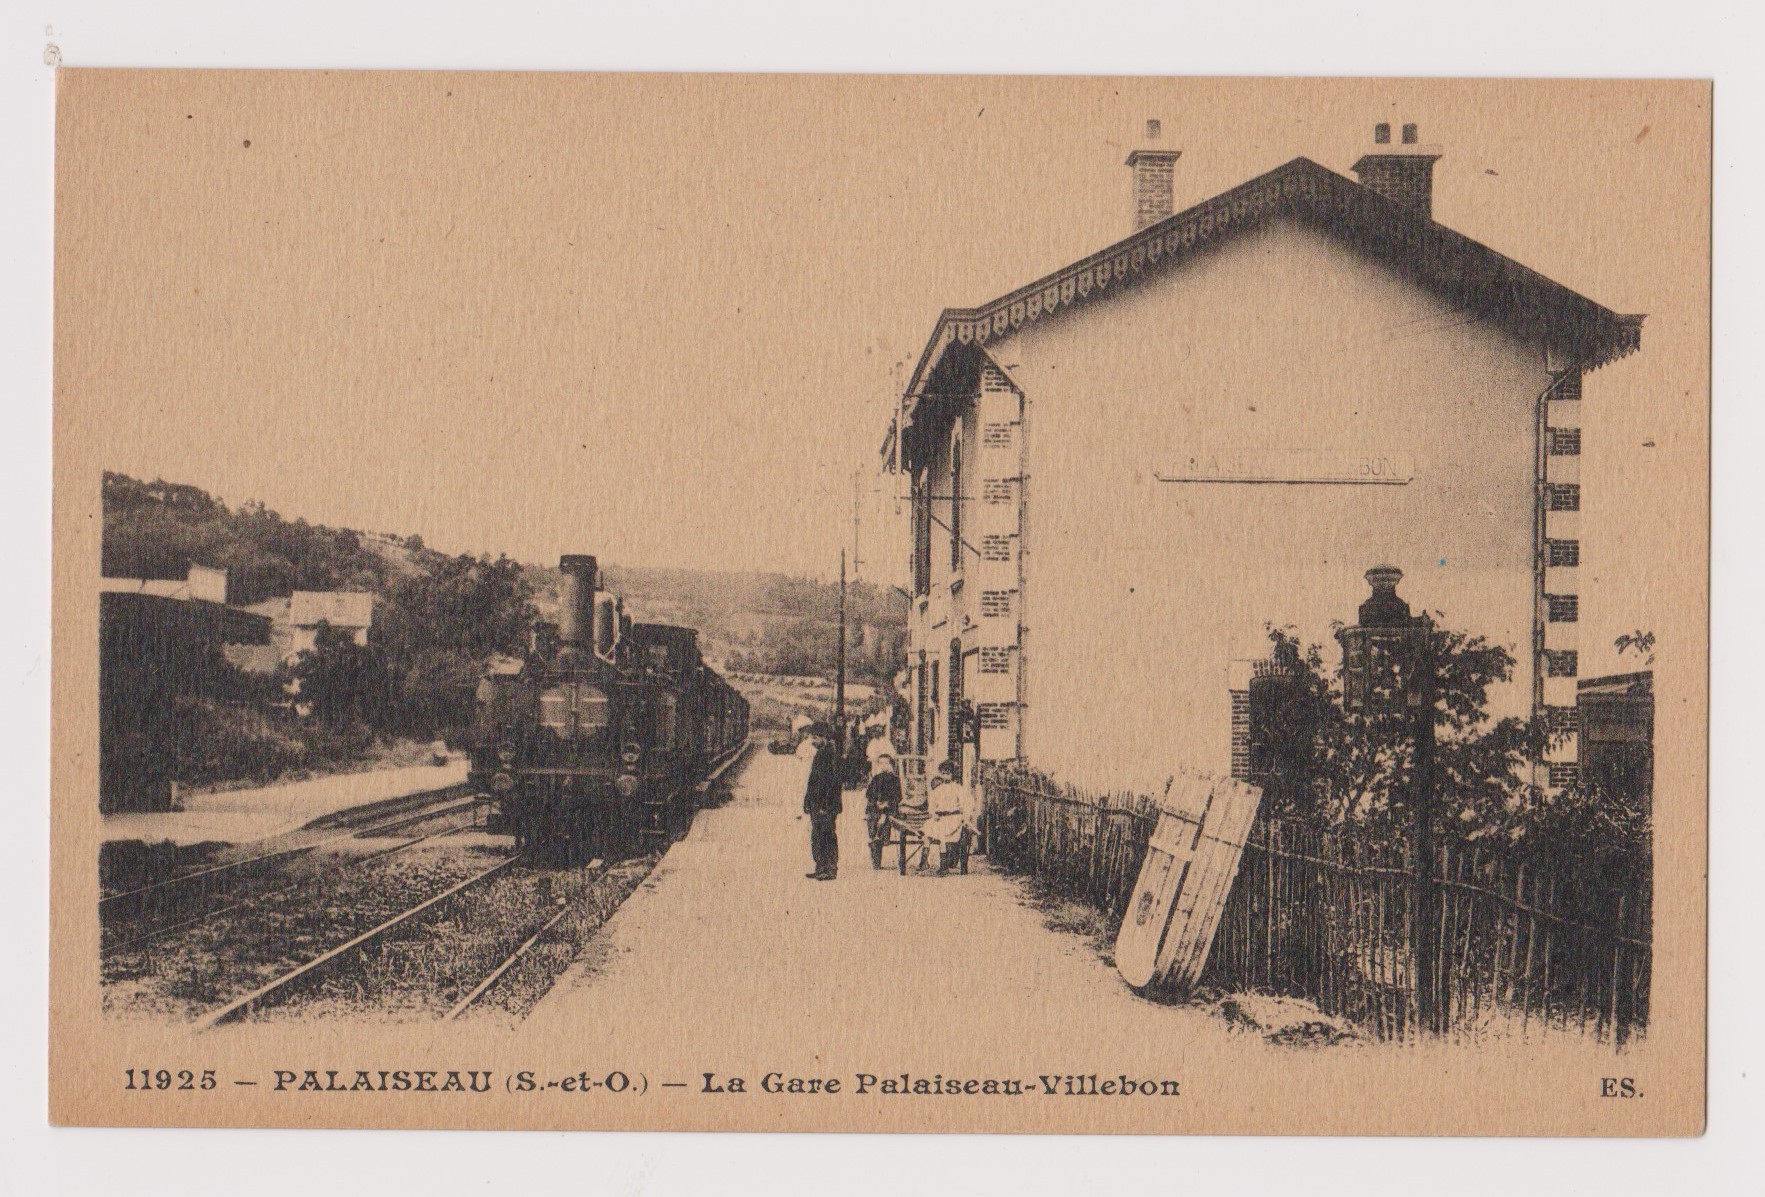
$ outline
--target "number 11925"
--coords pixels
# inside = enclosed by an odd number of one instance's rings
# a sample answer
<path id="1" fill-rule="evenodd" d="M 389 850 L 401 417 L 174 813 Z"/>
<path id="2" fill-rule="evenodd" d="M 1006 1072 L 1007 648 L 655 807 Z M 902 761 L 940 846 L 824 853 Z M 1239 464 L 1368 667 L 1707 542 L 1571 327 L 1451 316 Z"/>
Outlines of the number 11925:
<path id="1" fill-rule="evenodd" d="M 191 1070 L 145 1069 L 138 1070 L 131 1068 L 126 1071 L 125 1090 L 165 1091 L 170 1090 L 213 1090 L 217 1084 L 214 1069 L 206 1069 L 198 1073 Z"/>

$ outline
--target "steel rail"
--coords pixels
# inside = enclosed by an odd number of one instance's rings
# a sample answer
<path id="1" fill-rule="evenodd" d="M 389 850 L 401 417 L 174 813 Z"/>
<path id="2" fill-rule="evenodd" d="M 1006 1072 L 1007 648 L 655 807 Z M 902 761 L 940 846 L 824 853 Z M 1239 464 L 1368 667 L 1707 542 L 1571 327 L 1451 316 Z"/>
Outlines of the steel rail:
<path id="1" fill-rule="evenodd" d="M 105 946 L 102 950 L 108 954 L 116 954 L 131 950 L 181 930 L 185 930 L 226 914 L 285 895 L 302 887 L 307 881 L 297 880 L 278 888 L 252 895 L 232 904 L 209 910 L 182 921 L 153 928 L 121 943 Z M 357 865 L 394 855 L 433 839 L 459 833 L 469 829 L 463 826 L 429 833 L 387 848 L 378 849 L 350 859 L 348 864 Z"/>
<path id="2" fill-rule="evenodd" d="M 391 822 L 353 829 L 314 843 L 296 846 L 175 876 L 134 889 L 100 897 L 99 906 L 101 910 L 105 905 L 167 889 L 199 879 L 309 852 L 351 839 L 368 837 L 374 834 L 478 806 L 482 800 L 475 796 L 464 801 L 432 808 L 416 814 L 403 816 Z"/>
<path id="3" fill-rule="evenodd" d="M 372 942 L 455 896 L 496 876 L 524 859 L 520 856 L 512 856 L 364 932 L 208 1014 L 195 1023 L 192 1034 L 201 1034 L 223 1023 L 235 1020 L 271 996 L 359 948 Z"/>
<path id="4" fill-rule="evenodd" d="M 493 987 L 538 941 L 541 937 L 576 907 L 566 904 L 529 937 L 476 987 L 456 1003 L 444 1016 L 443 1021 L 455 1020 Z M 601 870 L 595 879 L 606 872 L 602 860 L 597 858 L 587 866 L 587 871 Z"/>

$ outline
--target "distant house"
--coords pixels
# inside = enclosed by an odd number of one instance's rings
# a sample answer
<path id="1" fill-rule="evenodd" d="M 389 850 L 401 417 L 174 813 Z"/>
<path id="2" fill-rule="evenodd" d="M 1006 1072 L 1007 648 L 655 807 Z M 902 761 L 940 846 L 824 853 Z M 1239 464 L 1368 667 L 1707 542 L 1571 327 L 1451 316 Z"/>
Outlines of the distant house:
<path id="1" fill-rule="evenodd" d="M 267 649 L 272 627 L 268 617 L 225 605 L 226 571 L 192 567 L 186 580 L 101 579 L 99 681 L 100 808 L 104 811 L 170 809 L 173 779 L 168 770 L 172 741 L 183 732 L 173 712 L 178 699 L 204 692 L 217 681 L 218 656 Z"/>
<path id="2" fill-rule="evenodd" d="M 1652 805 L 1654 705 L 1652 670 L 1578 680 L 1580 769 L 1583 783 L 1594 791 L 1635 796 L 1647 810 Z"/>
<path id="3" fill-rule="evenodd" d="M 163 579 L 101 578 L 100 592 L 107 594 L 116 593 L 141 594 L 180 600 L 194 599 L 219 604 L 227 603 L 227 570 L 190 564 L 185 579 Z"/>
<path id="4" fill-rule="evenodd" d="M 288 596 L 269 599 L 246 608 L 251 612 L 269 617 L 272 627 L 271 640 L 282 662 L 291 664 L 304 652 L 315 649 L 320 624 L 349 633 L 357 645 L 366 646 L 373 619 L 374 594 L 367 592 L 337 591 L 296 591 Z"/>

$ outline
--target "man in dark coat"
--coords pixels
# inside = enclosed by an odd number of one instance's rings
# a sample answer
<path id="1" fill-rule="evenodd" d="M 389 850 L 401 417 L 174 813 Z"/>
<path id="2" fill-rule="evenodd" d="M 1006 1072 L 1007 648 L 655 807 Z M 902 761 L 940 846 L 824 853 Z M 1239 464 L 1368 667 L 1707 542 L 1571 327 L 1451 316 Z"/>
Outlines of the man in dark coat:
<path id="1" fill-rule="evenodd" d="M 837 819 L 843 808 L 840 758 L 830 728 L 818 722 L 808 729 L 816 745 L 805 791 L 803 809 L 810 822 L 810 843 L 815 870 L 805 876 L 818 880 L 833 880 L 837 875 L 838 862 Z"/>
<path id="2" fill-rule="evenodd" d="M 902 797 L 902 790 L 892 751 L 885 749 L 876 755 L 866 790 L 866 812 L 870 851 L 874 868 L 881 868 L 882 853 L 889 836 L 888 820 L 898 815 Z"/>

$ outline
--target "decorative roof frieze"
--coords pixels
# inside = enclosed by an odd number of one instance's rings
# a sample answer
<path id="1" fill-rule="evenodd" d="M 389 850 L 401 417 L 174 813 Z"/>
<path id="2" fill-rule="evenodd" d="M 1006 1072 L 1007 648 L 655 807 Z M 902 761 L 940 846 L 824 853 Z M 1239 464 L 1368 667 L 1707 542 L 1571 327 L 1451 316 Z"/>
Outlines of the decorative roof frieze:
<path id="1" fill-rule="evenodd" d="M 946 309 L 916 369 L 907 393 L 910 412 L 939 357 L 950 344 L 985 346 L 1025 326 L 1168 269 L 1234 231 L 1251 228 L 1276 215 L 1295 217 L 1372 254 L 1386 265 L 1510 328 L 1566 350 L 1587 369 L 1608 363 L 1639 349 L 1642 317 L 1617 314 L 1493 250 L 1303 157 L 1137 232 L 1131 237 L 975 309 Z"/>

